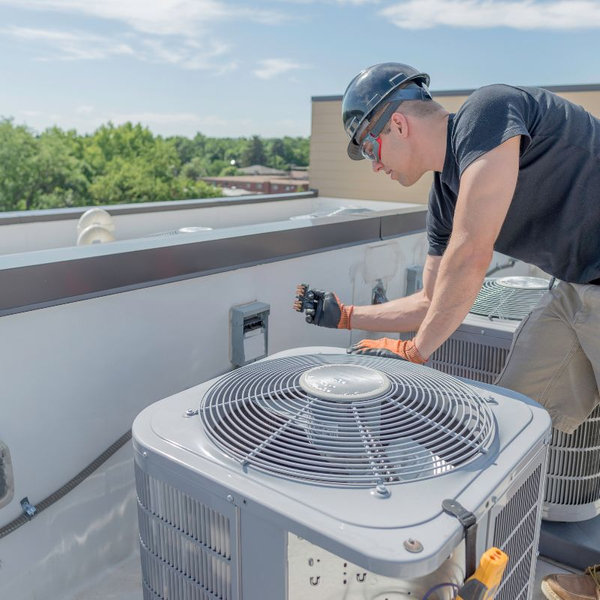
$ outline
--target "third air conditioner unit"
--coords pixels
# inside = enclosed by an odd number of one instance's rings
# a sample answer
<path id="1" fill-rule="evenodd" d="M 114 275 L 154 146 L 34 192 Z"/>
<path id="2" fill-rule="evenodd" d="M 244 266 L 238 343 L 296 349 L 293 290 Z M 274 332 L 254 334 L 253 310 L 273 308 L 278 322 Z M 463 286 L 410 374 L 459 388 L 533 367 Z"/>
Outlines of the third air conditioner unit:
<path id="1" fill-rule="evenodd" d="M 539 278 L 517 276 L 486 280 L 469 314 L 459 328 L 431 357 L 429 364 L 434 368 L 450 374 L 488 383 L 494 383 L 504 367 L 514 335 L 520 323 L 538 303 L 543 295 L 548 291 L 549 281 Z M 553 428 L 549 451 L 547 480 L 543 515 L 546 520 L 575 522 L 593 518 L 600 513 L 600 405 L 573 434 L 565 434 Z M 406 339 L 413 337 L 414 333 L 401 335 Z"/>
<path id="2" fill-rule="evenodd" d="M 466 559 L 465 528 L 443 508 L 444 500 L 459 504 L 476 516 L 478 528 L 469 530 L 471 557 L 479 557 L 490 546 L 498 546 L 509 555 L 509 564 L 495 596 L 497 600 L 531 599 L 541 512 L 541 500 L 550 423 L 547 413 L 528 398 L 492 386 L 470 385 L 435 370 L 392 359 L 347 355 L 342 348 L 307 348 L 288 351 L 238 369 L 146 408 L 133 425 L 144 598 L 178 600 L 330 600 L 337 597 L 347 600 L 451 600 L 464 577 Z"/>

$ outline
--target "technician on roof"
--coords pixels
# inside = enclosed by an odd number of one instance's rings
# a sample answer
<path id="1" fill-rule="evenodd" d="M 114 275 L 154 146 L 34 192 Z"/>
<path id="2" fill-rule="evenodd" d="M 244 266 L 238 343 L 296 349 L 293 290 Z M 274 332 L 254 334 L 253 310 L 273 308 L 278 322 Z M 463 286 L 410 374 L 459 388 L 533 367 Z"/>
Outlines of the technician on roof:
<path id="1" fill-rule="evenodd" d="M 382 63 L 362 71 L 350 83 L 342 99 L 343 125 L 350 139 L 347 151 L 352 160 L 369 159 L 375 172 L 384 173 L 404 186 L 412 186 L 428 171 L 434 172 L 427 218 L 429 249 L 423 276 L 424 288 L 413 295 L 383 304 L 365 307 L 344 305 L 333 292 L 315 292 L 316 306 L 307 317 L 320 326 L 387 332 L 419 331 L 412 341 L 400 341 L 393 339 L 363 340 L 347 350 L 353 353 L 402 358 L 422 365 L 461 324 L 474 303 L 495 250 L 537 266 L 559 280 L 518 328 L 505 368 L 496 383 L 537 400 L 547 408 L 557 429 L 570 434 L 584 422 L 599 402 L 600 366 L 600 121 L 585 110 L 541 88 L 489 85 L 473 92 L 456 114 L 449 114 L 428 92 L 429 76 L 401 63 Z M 541 586 L 545 595 L 553 600 L 600 599 L 600 564 L 579 575 L 548 575 Z"/>
<path id="2" fill-rule="evenodd" d="M 585 420 L 599 402 L 600 360 L 600 121 L 584 109 L 541 88 L 490 85 L 474 91 L 456 114 L 449 114 L 428 92 L 429 76 L 401 63 L 382 63 L 362 71 L 350 83 L 343 97 L 343 125 L 350 139 L 347 151 L 352 160 L 371 159 L 373 169 L 408 187 L 414 184 L 428 171 L 434 171 L 427 220 L 429 249 L 424 268 L 424 289 L 414 294 L 385 304 L 364 307 L 344 305 L 332 292 L 321 292 L 313 323 L 323 326 L 386 332 L 419 331 L 414 339 L 406 342 L 387 338 L 361 341 L 350 348 L 349 352 L 401 358 L 421 364 L 458 328 L 474 303 L 495 250 L 537 266 L 561 281 L 545 297 L 517 331 L 507 363 L 497 383 L 536 399 L 547 408 L 557 429 L 571 433 Z"/>

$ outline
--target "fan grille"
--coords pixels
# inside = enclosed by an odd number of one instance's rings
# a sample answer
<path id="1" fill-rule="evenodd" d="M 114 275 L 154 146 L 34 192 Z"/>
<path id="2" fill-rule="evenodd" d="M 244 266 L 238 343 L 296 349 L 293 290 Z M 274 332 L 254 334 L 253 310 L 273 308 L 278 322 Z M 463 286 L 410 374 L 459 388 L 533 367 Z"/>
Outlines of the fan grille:
<path id="1" fill-rule="evenodd" d="M 517 278 L 505 278 L 501 280 L 489 279 L 485 280 L 474 304 L 470 311 L 471 313 L 485 316 L 491 319 L 521 320 L 527 316 L 538 303 L 548 290 L 548 281 L 543 288 L 541 282 L 546 281 L 540 278 L 530 278 L 521 277 Z M 533 283 L 528 284 L 529 280 Z"/>
<path id="2" fill-rule="evenodd" d="M 396 483 L 437 476 L 474 460 L 487 451 L 494 435 L 494 421 L 487 403 L 472 388 L 450 376 L 400 360 L 346 355 L 305 355 L 255 363 L 227 374 L 211 387 L 202 400 L 199 413 L 208 436 L 217 447 L 244 466 L 279 476 L 331 485 L 368 487 L 384 483 Z M 385 373 L 391 384 L 388 390 L 372 398 L 337 401 L 313 396 L 300 386 L 300 378 L 306 371 L 321 365 L 348 365 L 367 366 Z"/>

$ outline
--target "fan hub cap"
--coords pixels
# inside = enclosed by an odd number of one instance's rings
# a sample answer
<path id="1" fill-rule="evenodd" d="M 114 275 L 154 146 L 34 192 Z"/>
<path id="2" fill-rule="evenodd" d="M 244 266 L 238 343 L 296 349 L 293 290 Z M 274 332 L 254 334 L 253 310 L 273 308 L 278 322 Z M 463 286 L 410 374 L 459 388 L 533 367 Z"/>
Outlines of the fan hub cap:
<path id="1" fill-rule="evenodd" d="M 299 380 L 300 387 L 310 395 L 318 398 L 340 402 L 350 402 L 358 400 L 371 399 L 386 393 L 391 388 L 391 383 L 388 377 L 380 371 L 365 366 L 348 364 L 333 364 L 312 368 L 303 373 Z"/>

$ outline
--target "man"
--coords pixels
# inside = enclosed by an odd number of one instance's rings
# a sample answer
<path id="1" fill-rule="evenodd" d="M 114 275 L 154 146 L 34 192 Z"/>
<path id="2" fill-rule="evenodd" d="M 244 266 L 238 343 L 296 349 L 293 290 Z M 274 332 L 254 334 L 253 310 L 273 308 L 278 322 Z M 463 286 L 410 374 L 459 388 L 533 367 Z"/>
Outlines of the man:
<path id="1" fill-rule="evenodd" d="M 367 68 L 353 79 L 343 97 L 343 123 L 350 140 L 347 151 L 352 160 L 370 159 L 375 172 L 382 172 L 405 187 L 415 184 L 428 170 L 434 172 L 427 222 L 429 250 L 424 269 L 424 288 L 416 294 L 381 305 L 360 307 L 346 306 L 332 292 L 318 293 L 316 310 L 308 315 L 316 325 L 374 331 L 397 332 L 419 330 L 415 338 L 407 342 L 394 339 L 364 340 L 350 348 L 348 352 L 396 357 L 423 364 L 458 327 L 469 311 L 481 287 L 494 250 L 535 265 L 560 280 L 519 328 L 504 370 L 497 383 L 536 399 L 548 409 L 555 427 L 570 434 L 586 419 L 600 400 L 598 389 L 600 378 L 600 121 L 581 108 L 543 89 L 494 85 L 475 90 L 456 114 L 450 114 L 432 99 L 428 90 L 429 76 L 405 64 L 386 63 Z M 542 590 L 550 600 L 600 600 L 600 577 L 592 570 L 582 575 L 547 577 Z"/>

